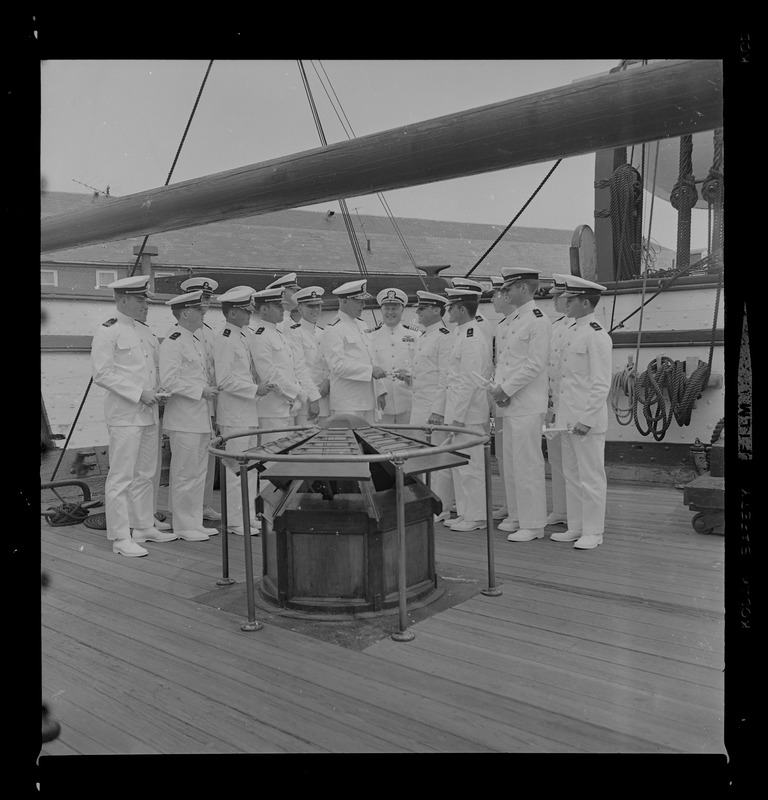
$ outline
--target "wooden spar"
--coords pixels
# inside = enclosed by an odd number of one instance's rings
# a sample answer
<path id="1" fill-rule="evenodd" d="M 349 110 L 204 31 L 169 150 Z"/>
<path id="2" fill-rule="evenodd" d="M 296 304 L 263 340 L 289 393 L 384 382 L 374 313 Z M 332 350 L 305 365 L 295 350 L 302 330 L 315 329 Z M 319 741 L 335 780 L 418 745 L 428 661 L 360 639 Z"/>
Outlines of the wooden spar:
<path id="1" fill-rule="evenodd" d="M 722 64 L 719 60 L 665 61 L 593 78 L 543 92 L 456 113 L 292 155 L 110 200 L 93 208 L 41 219 L 41 253 L 49 252 L 195 226 L 526 165 L 722 127 Z"/>

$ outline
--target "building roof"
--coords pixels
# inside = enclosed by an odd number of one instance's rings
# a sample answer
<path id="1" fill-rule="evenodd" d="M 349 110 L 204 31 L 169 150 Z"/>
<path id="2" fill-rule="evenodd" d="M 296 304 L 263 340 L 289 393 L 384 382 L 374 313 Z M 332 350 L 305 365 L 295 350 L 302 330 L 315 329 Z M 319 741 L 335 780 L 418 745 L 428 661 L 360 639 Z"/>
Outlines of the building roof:
<path id="1" fill-rule="evenodd" d="M 277 273 L 305 270 L 358 272 L 357 265 L 342 214 L 329 203 L 330 216 L 322 211 L 288 210 L 151 235 L 149 243 L 160 251 L 153 261 L 154 268 L 217 267 L 274 269 Z M 503 231 L 504 226 L 410 218 L 396 218 L 400 233 L 417 266 L 451 265 L 441 274 L 445 277 L 464 275 L 472 268 Z M 500 274 L 501 266 L 527 266 L 538 270 L 543 277 L 570 269 L 569 251 L 573 231 L 513 226 L 471 275 L 478 277 Z M 352 222 L 368 272 L 414 273 L 414 266 L 391 220 L 385 216 L 363 215 L 354 213 Z M 125 264 L 134 262 L 133 248 L 144 241 L 141 237 L 87 246 L 46 254 L 45 261 Z M 110 203 L 113 197 L 81 193 L 45 192 L 41 195 L 41 216 L 51 216 L 90 207 L 94 203 Z"/>

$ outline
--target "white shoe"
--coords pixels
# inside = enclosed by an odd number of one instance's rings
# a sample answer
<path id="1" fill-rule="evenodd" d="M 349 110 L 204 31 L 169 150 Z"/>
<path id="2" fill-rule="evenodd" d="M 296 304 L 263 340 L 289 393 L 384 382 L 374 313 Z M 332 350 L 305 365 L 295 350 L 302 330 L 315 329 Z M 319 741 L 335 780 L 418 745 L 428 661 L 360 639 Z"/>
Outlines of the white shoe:
<path id="1" fill-rule="evenodd" d="M 212 506 L 208 505 L 203 507 L 203 519 L 216 522 L 221 521 L 222 518 L 220 513 L 215 510 Z"/>
<path id="2" fill-rule="evenodd" d="M 445 511 L 440 514 L 434 515 L 434 522 L 444 522 L 449 521 L 451 517 L 449 512 Z"/>
<path id="3" fill-rule="evenodd" d="M 509 512 L 506 506 L 502 506 L 493 510 L 492 517 L 495 520 L 503 520 L 507 518 Z"/>
<path id="4" fill-rule="evenodd" d="M 545 525 L 552 525 L 562 523 L 567 525 L 567 517 L 563 515 L 552 512 L 547 516 Z"/>
<path id="5" fill-rule="evenodd" d="M 581 533 L 569 529 L 564 531 L 558 532 L 551 534 L 549 538 L 554 541 L 561 542 L 568 542 L 577 541 L 581 537 Z"/>
<path id="6" fill-rule="evenodd" d="M 468 520 L 462 520 L 462 521 L 453 523 L 450 527 L 452 531 L 471 531 L 481 529 L 485 529 L 487 525 L 485 520 L 476 521 Z"/>
<path id="7" fill-rule="evenodd" d="M 519 522 L 507 518 L 498 524 L 499 530 L 509 532 L 514 532 L 520 530 Z"/>
<path id="8" fill-rule="evenodd" d="M 544 537 L 544 531 L 542 527 L 538 529 L 520 529 L 514 533 L 509 534 L 507 537 L 507 541 L 512 541 L 516 542 L 525 541 L 530 541 Z"/>
<path id="9" fill-rule="evenodd" d="M 209 539 L 208 534 L 200 530 L 185 530 L 181 531 L 177 531 L 178 536 L 185 541 L 205 541 Z"/>
<path id="10" fill-rule="evenodd" d="M 166 521 L 167 517 L 160 512 L 154 512 L 154 527 L 161 531 L 172 530 L 172 524 Z"/>
<path id="11" fill-rule="evenodd" d="M 449 518 L 443 521 L 443 525 L 449 528 L 453 528 L 453 525 L 464 521 L 463 516 L 459 516 L 454 518 Z"/>
<path id="12" fill-rule="evenodd" d="M 241 528 L 229 528 L 228 532 L 237 536 L 244 536 L 244 530 Z M 259 536 L 260 531 L 252 526 L 250 530 L 250 536 Z"/>
<path id="13" fill-rule="evenodd" d="M 132 529 L 132 537 L 133 541 L 142 543 L 147 541 L 160 542 L 168 542 L 176 540 L 179 536 L 175 533 L 167 533 L 162 531 L 156 527 L 145 529 Z"/>
<path id="14" fill-rule="evenodd" d="M 113 553 L 133 557 L 148 556 L 148 550 L 135 543 L 132 539 L 128 538 L 126 539 L 118 539 L 113 541 Z"/>
<path id="15" fill-rule="evenodd" d="M 217 535 L 219 534 L 219 530 L 217 528 L 203 527 L 200 530 L 201 532 L 206 534 L 210 537 L 211 536 Z"/>
<path id="16" fill-rule="evenodd" d="M 592 549 L 603 543 L 603 538 L 602 534 L 596 534 L 586 535 L 582 534 L 580 538 L 575 543 L 573 546 L 577 549 Z"/>

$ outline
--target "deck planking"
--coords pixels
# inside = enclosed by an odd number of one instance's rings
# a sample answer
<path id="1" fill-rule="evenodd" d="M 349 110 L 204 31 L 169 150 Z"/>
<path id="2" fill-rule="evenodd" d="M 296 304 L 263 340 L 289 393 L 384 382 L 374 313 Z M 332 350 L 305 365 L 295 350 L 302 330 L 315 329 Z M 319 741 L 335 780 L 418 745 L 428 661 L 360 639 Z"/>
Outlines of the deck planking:
<path id="1" fill-rule="evenodd" d="M 104 533 L 81 526 L 41 527 L 42 567 L 52 579 L 42 598 L 43 695 L 63 729 L 60 738 L 43 746 L 42 755 L 185 753 L 723 753 L 724 538 L 695 534 L 680 491 L 663 486 L 610 485 L 605 543 L 594 551 L 576 552 L 570 544 L 543 540 L 510 544 L 502 532 L 494 530 L 495 585 L 503 591 L 498 598 L 478 593 L 489 584 L 485 532 L 458 533 L 436 525 L 436 568 L 442 580 L 463 580 L 478 587 L 474 597 L 409 626 L 416 638 L 407 644 L 384 637 L 359 653 L 268 622 L 259 632 L 240 631 L 241 616 L 194 601 L 214 588 L 222 573 L 220 535 L 202 543 L 148 544 L 149 558 L 127 559 L 112 555 Z M 229 575 L 241 584 L 245 576 L 243 539 L 229 536 Z M 260 539 L 252 538 L 255 576 L 261 573 Z"/>

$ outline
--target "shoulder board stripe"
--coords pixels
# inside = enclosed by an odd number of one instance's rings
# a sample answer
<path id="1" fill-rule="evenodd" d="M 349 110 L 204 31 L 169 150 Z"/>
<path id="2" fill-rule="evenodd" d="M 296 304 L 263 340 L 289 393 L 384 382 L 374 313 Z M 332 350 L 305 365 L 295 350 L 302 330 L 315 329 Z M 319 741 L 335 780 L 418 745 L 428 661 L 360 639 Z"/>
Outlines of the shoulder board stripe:
<path id="1" fill-rule="evenodd" d="M 291 329 L 296 329 L 301 327 L 301 323 L 297 323 L 295 324 L 290 326 Z"/>
<path id="2" fill-rule="evenodd" d="M 231 333 L 231 329 L 229 328 L 225 328 L 222 333 L 223 336 L 225 337 L 229 337 Z"/>
<path id="3" fill-rule="evenodd" d="M 534 315 L 535 316 L 539 318 L 543 317 L 543 313 L 540 309 L 536 308 L 533 308 L 532 311 Z"/>
<path id="4" fill-rule="evenodd" d="M 340 320 L 338 317 L 337 319 L 330 323 L 329 326 L 332 326 L 337 324 Z"/>
<path id="5" fill-rule="evenodd" d="M 469 327 L 467 330 L 466 338 L 472 338 L 473 336 L 473 328 Z"/>
<path id="6" fill-rule="evenodd" d="M 109 327 L 113 325 L 117 322 L 117 318 L 112 318 L 103 323 L 104 328 L 105 327 Z"/>
<path id="7" fill-rule="evenodd" d="M 602 328 L 598 323 L 593 321 L 594 322 L 590 322 L 590 325 L 593 329 L 598 330 L 602 330 Z"/>
<path id="8" fill-rule="evenodd" d="M 443 334 L 449 334 L 450 332 L 447 328 L 443 327 L 442 327 L 438 330 Z"/>
<path id="9" fill-rule="evenodd" d="M 167 338 L 174 340 L 180 337 L 181 333 L 179 331 L 177 331 L 173 333 Z"/>
<path id="10" fill-rule="evenodd" d="M 260 327 L 254 332 L 256 335 L 260 335 L 264 332 L 265 328 L 263 326 L 261 327 Z"/>
<path id="11" fill-rule="evenodd" d="M 481 316 L 481 315 L 477 315 L 476 314 L 475 319 L 478 323 L 481 323 L 485 321 L 484 317 Z"/>
<path id="12" fill-rule="evenodd" d="M 317 329 L 322 330 L 323 330 L 325 329 L 321 326 L 317 325 Z"/>

